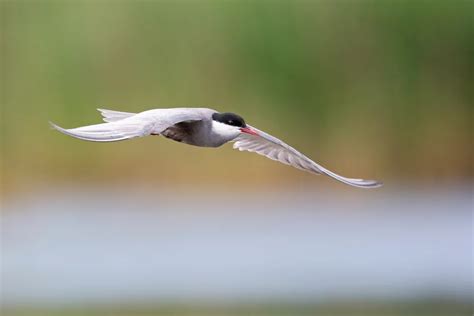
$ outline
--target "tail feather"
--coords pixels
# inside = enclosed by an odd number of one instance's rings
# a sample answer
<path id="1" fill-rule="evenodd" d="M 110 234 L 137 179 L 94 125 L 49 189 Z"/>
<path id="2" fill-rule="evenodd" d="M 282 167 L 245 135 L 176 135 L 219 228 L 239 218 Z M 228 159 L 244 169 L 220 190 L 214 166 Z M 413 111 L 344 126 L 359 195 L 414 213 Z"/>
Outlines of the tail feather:
<path id="1" fill-rule="evenodd" d="M 136 114 L 136 113 L 125 112 L 109 110 L 105 109 L 97 109 L 101 114 L 103 116 L 103 120 L 106 122 L 112 122 L 119 121 L 132 116 Z"/>

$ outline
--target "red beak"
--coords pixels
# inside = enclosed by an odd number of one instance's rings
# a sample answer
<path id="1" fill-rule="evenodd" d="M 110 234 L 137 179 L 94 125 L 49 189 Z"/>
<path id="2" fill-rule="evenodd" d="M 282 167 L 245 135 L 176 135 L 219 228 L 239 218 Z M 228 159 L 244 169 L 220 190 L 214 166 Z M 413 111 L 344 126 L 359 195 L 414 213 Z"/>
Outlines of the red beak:
<path id="1" fill-rule="evenodd" d="M 254 130 L 248 127 L 242 127 L 244 128 L 240 128 L 241 132 L 246 133 L 252 135 L 259 136 L 259 134 Z"/>

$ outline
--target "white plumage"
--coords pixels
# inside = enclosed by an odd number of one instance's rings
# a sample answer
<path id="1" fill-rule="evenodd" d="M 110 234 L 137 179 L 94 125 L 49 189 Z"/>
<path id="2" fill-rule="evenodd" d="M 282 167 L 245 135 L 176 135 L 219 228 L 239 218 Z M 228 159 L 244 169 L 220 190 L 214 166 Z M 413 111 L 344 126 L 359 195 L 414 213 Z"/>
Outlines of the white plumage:
<path id="1" fill-rule="evenodd" d="M 99 109 L 101 108 L 97 109 L 101 114 L 105 122 L 113 122 L 121 120 L 131 116 L 135 115 L 135 113 L 125 112 L 116 111 L 104 109 Z"/>
<path id="2" fill-rule="evenodd" d="M 348 178 L 336 174 L 323 167 L 282 141 L 264 132 L 246 124 L 240 116 L 230 113 L 220 113 L 214 110 L 205 108 L 173 108 L 171 109 L 157 109 L 136 113 L 122 112 L 103 109 L 99 109 L 106 123 L 80 127 L 71 129 L 65 129 L 51 123 L 53 128 L 67 135 L 87 141 L 104 142 L 118 141 L 151 135 L 162 135 L 173 140 L 201 147 L 218 147 L 225 143 L 233 141 L 235 149 L 257 153 L 271 159 L 314 174 L 324 174 L 339 181 L 352 186 L 364 188 L 374 188 L 382 185 L 379 181 Z"/>

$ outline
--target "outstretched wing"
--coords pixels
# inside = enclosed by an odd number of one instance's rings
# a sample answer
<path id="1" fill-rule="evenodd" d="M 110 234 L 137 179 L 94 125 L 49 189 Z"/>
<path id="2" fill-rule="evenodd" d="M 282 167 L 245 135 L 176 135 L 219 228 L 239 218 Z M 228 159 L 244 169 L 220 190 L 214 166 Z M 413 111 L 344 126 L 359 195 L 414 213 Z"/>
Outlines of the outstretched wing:
<path id="1" fill-rule="evenodd" d="M 70 129 L 65 129 L 54 124 L 50 123 L 53 128 L 67 135 L 83 140 L 99 142 L 107 142 L 118 141 L 151 135 L 158 135 L 169 127 L 184 121 L 195 121 L 204 119 L 207 112 L 213 110 L 205 109 L 179 108 L 174 109 L 158 109 L 142 112 L 137 114 L 122 112 L 115 112 L 107 110 L 100 111 L 109 122 L 100 124 L 86 126 Z"/>
<path id="2" fill-rule="evenodd" d="M 99 142 L 110 142 L 123 140 L 150 135 L 153 126 L 152 122 L 148 122 L 135 120 L 126 122 L 122 120 L 122 121 L 107 123 L 92 125 L 69 129 L 65 129 L 50 122 L 50 126 L 64 134 L 83 140 Z"/>
<path id="3" fill-rule="evenodd" d="M 234 140 L 233 148 L 243 151 L 255 152 L 268 158 L 314 174 L 324 174 L 344 183 L 353 186 L 364 188 L 374 188 L 383 185 L 379 182 L 374 180 L 368 180 L 347 178 L 336 174 L 316 163 L 284 142 L 268 134 L 253 127 L 247 125 L 247 127 L 255 132 L 255 134 L 249 134 L 243 133 Z"/>

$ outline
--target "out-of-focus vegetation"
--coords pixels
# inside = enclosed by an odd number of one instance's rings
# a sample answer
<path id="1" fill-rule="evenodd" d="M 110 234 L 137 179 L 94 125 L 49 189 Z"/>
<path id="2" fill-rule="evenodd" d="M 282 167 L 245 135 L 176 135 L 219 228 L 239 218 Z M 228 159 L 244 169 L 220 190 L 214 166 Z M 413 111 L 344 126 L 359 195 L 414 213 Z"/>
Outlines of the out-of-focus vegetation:
<path id="1" fill-rule="evenodd" d="M 158 107 L 201 106 L 240 113 L 252 124 L 285 140 L 326 166 L 348 176 L 388 179 L 420 179 L 431 183 L 472 178 L 472 116 L 474 88 L 474 1 L 138 1 L 120 2 L 98 1 L 1 1 L 1 50 L 2 110 L 1 127 L 3 186 L 6 192 L 46 185 L 52 181 L 73 181 L 78 182 L 123 180 L 150 183 L 233 183 L 253 179 L 252 183 L 318 182 L 314 178 L 251 154 L 239 154 L 230 149 L 210 150 L 195 148 L 152 137 L 122 143 L 100 144 L 81 142 L 51 131 L 46 123 L 50 120 L 67 127 L 96 123 L 101 119 L 95 108 L 100 107 L 129 111 L 139 111 Z"/>
<path id="2" fill-rule="evenodd" d="M 409 300 L 383 302 L 369 297 L 367 302 L 317 300 L 274 304 L 256 301 L 254 305 L 194 304 L 185 297 L 176 305 L 166 301 L 166 290 L 156 292 L 157 299 L 137 304 L 126 300 L 110 305 L 93 296 L 94 305 L 68 305 L 59 298 L 56 305 L 15 305 L 15 293 L 21 299 L 40 299 L 51 270 L 59 277 L 74 274 L 71 289 L 97 286 L 79 279 L 94 272 L 93 266 L 116 274 L 110 286 L 124 282 L 111 253 L 123 250 L 118 245 L 141 248 L 147 257 L 139 267 L 162 269 L 160 257 L 149 258 L 149 253 L 162 251 L 164 258 L 173 255 L 174 250 L 161 249 L 153 240 L 173 241 L 153 234 L 168 224 L 157 221 L 150 231 L 139 225 L 121 242 L 112 231 L 126 232 L 115 216 L 119 204 L 130 212 L 163 211 L 184 196 L 200 206 L 191 211 L 204 213 L 206 199 L 215 202 L 214 190 L 201 195 L 179 186 L 213 185 L 229 195 L 241 189 L 236 184 L 258 187 L 252 199 L 255 209 L 270 208 L 277 204 L 289 209 L 297 208 L 295 201 L 274 199 L 276 195 L 260 195 L 273 186 L 292 186 L 288 192 L 313 192 L 304 185 L 313 184 L 343 188 L 342 184 L 310 175 L 255 155 L 235 152 L 228 146 L 218 150 L 185 146 L 156 136 L 109 144 L 82 142 L 50 130 L 48 120 L 68 128 L 101 122 L 97 107 L 136 112 L 159 107 L 209 107 L 241 114 L 249 123 L 280 138 L 332 170 L 350 177 L 374 178 L 384 181 L 388 189 L 370 206 L 351 199 L 343 208 L 349 205 L 369 224 L 350 229 L 341 212 L 341 224 L 327 229 L 341 232 L 342 242 L 318 237 L 319 243 L 289 244 L 295 231 L 309 238 L 290 217 L 278 217 L 278 221 L 289 220 L 294 231 L 278 229 L 279 242 L 287 244 L 271 255 L 266 241 L 253 248 L 268 257 L 263 262 L 276 262 L 285 255 L 294 260 L 295 250 L 308 249 L 308 262 L 315 265 L 316 276 L 306 279 L 310 272 L 280 269 L 282 278 L 314 282 L 327 271 L 321 263 L 331 262 L 347 247 L 365 247 L 374 254 L 378 248 L 366 247 L 358 232 L 371 225 L 370 216 L 382 218 L 386 215 L 377 211 L 389 203 L 396 204 L 392 210 L 448 213 L 455 218 L 465 215 L 464 184 L 458 186 L 461 199 L 447 199 L 452 191 L 439 190 L 439 210 L 422 204 L 436 195 L 388 199 L 391 194 L 406 195 L 406 191 L 393 191 L 392 183 L 416 181 L 435 185 L 465 181 L 472 185 L 474 82 L 474 1 L 421 0 L 373 1 L 217 1 L 26 1 L 0 0 L 0 145 L 0 190 L 15 203 L 23 201 L 30 189 L 47 201 L 30 200 L 33 227 L 11 217 L 6 224 L 6 271 L 17 271 L 10 284 L 19 280 L 20 287 L 4 289 L 7 304 L 1 315 L 321 315 L 469 315 L 473 306 L 461 296 L 442 296 L 457 286 L 455 272 L 434 279 L 418 277 L 414 258 L 404 246 L 426 240 L 440 249 L 421 249 L 421 258 L 437 251 L 446 261 L 426 261 L 426 265 L 448 266 L 438 271 L 455 271 L 465 257 L 453 258 L 446 249 L 465 249 L 464 239 L 446 239 L 436 225 L 419 239 L 396 237 L 383 247 L 402 257 L 405 263 L 395 267 L 405 277 L 413 275 L 412 287 L 419 287 L 419 296 Z M 248 221 L 242 222 L 227 245 L 251 272 L 253 260 L 235 246 L 249 247 L 239 236 L 249 236 Z M 409 218 L 372 222 L 380 227 L 367 236 L 393 235 L 397 226 L 406 228 Z M 101 214 L 98 221 L 78 223 L 79 218 L 67 206 L 85 203 L 88 212 Z M 383 263 L 379 256 L 341 257 L 337 259 L 364 272 L 364 262 Z M 316 196 L 304 200 L 310 210 L 318 202 L 315 212 L 324 215 L 339 209 Z M 56 193 L 64 182 L 77 198 L 61 203 Z M 144 196 L 153 196 L 152 207 L 129 198 L 143 191 Z M 194 269 L 192 259 L 170 270 L 171 279 L 183 269 Z M 43 212 L 55 206 L 65 209 L 65 223 L 60 215 L 45 216 Z M 198 264 L 207 265 L 199 260 L 206 240 L 192 250 Z M 63 258 L 79 253 L 81 244 L 87 245 L 73 265 Z M 231 200 L 218 206 L 244 207 L 244 203 Z M 212 260 L 219 260 L 218 247 L 210 245 Z M 187 237 L 171 227 L 164 235 Z M 142 282 L 131 284 L 126 293 L 134 294 Z M 320 255 L 319 249 L 329 249 L 328 258 L 314 259 Z M 62 249 L 50 240 L 69 240 Z M 141 232 L 150 242 L 135 243 Z M 176 253 L 187 250 L 178 238 Z M 220 269 L 234 275 L 236 270 L 224 265 Z M 7 213 L 22 214 L 27 205 Z M 118 181 L 123 189 L 107 191 Z M 40 252 L 54 259 L 41 261 Z M 49 232 L 57 232 L 45 239 L 37 238 Z M 273 281 L 273 290 L 285 284 Z M 455 222 L 457 232 L 467 230 Z M 370 288 L 361 282 L 361 293 Z M 129 194 L 122 202 L 120 191 Z M 393 288 L 387 294 L 406 290 Z M 99 188 L 84 190 L 89 184 Z M 447 204 L 458 212 L 448 212 Z M 167 192 L 175 192 L 166 201 Z M 281 289 L 291 294 L 291 287 Z"/>

